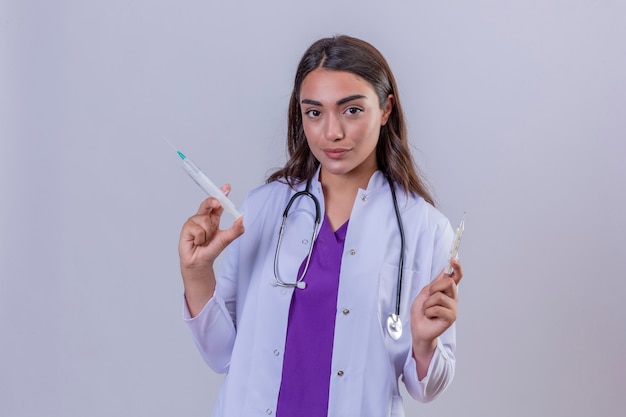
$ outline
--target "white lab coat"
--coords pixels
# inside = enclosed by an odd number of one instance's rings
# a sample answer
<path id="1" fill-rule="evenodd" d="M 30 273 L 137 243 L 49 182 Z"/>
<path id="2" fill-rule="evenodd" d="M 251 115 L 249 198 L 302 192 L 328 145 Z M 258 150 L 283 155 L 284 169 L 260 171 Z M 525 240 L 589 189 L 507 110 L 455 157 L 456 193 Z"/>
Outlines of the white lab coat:
<path id="1" fill-rule="evenodd" d="M 328 417 L 405 416 L 397 380 L 401 377 L 410 395 L 423 403 L 436 398 L 452 380 L 454 373 L 455 330 L 453 326 L 440 337 L 426 377 L 419 381 L 412 355 L 409 316 L 411 303 L 421 289 L 441 272 L 445 265 L 453 237 L 453 230 L 444 216 L 420 197 L 396 191 L 403 222 L 406 241 L 401 313 L 404 331 L 399 341 L 392 340 L 386 332 L 386 319 L 395 308 L 400 239 L 391 193 L 386 179 L 381 172 L 375 172 L 365 190 L 359 190 L 350 218 L 342 260 L 337 305 Z M 274 182 L 260 187 L 250 193 L 242 207 L 246 232 L 228 247 L 224 263 L 218 276 L 215 294 L 197 317 L 191 319 L 185 306 L 183 314 L 202 357 L 215 372 L 227 373 L 213 413 L 214 417 L 244 417 L 273 415 L 276 409 L 281 377 L 290 299 L 294 290 L 274 285 L 274 256 L 283 212 L 294 191 L 285 184 Z M 282 281 L 293 281 L 306 254 L 313 229 L 314 204 L 310 198 L 301 197 L 293 204 L 285 229 L 279 260 L 279 274 Z M 310 191 L 319 199 L 322 216 L 324 212 L 324 200 L 320 182 L 313 180 Z"/>

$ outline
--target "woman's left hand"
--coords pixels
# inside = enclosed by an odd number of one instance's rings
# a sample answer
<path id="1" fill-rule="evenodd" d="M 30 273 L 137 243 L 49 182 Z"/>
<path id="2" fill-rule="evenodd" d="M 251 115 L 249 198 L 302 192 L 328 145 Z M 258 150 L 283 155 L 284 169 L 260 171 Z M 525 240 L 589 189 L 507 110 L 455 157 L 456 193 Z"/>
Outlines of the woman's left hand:
<path id="1" fill-rule="evenodd" d="M 437 338 L 455 322 L 457 315 L 458 300 L 457 287 L 463 275 L 461 265 L 454 257 L 451 261 L 453 271 L 450 275 L 442 271 L 439 276 L 428 285 L 423 288 L 414 301 L 411 307 L 411 332 L 413 343 L 413 354 L 417 361 L 427 359 L 428 364 L 437 345 Z"/>

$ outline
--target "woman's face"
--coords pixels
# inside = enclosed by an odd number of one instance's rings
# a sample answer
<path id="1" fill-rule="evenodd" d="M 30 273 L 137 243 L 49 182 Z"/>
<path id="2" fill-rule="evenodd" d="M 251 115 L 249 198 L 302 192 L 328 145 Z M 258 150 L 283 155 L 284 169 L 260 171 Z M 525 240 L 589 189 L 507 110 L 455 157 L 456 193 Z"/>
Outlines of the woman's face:
<path id="1" fill-rule="evenodd" d="M 393 105 L 393 96 L 389 96 L 384 109 L 380 108 L 379 100 L 371 84 L 353 73 L 318 68 L 307 75 L 303 80 L 300 91 L 300 104 L 304 131 L 310 150 L 322 166 L 322 178 L 329 176 L 351 176 L 369 178 L 378 168 L 376 160 L 376 148 L 381 128 L 387 121 Z"/>

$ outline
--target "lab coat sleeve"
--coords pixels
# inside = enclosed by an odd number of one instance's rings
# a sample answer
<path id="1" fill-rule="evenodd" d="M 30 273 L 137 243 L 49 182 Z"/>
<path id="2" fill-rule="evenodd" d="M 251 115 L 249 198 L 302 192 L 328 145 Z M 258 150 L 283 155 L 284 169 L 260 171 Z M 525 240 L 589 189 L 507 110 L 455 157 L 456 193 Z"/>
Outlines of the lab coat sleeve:
<path id="1" fill-rule="evenodd" d="M 183 318 L 191 332 L 192 337 L 202 357 L 212 370 L 218 373 L 224 373 L 228 371 L 236 335 L 236 308 L 238 263 L 237 259 L 241 239 L 237 239 L 229 245 L 224 254 L 225 258 L 223 264 L 217 277 L 216 288 L 212 297 L 197 316 L 192 318 L 186 302 L 183 303 Z M 242 209 L 246 208 L 244 203 Z"/>
<path id="2" fill-rule="evenodd" d="M 225 373 L 228 369 L 236 333 L 233 321 L 223 299 L 216 293 L 207 303 L 202 310 L 197 316 L 192 318 L 189 312 L 186 301 L 183 302 L 183 318 L 191 332 L 194 341 L 202 357 L 209 366 L 217 373 Z"/>
<path id="3" fill-rule="evenodd" d="M 403 370 L 403 381 L 410 395 L 418 401 L 427 402 L 434 400 L 446 389 L 453 379 L 455 370 L 456 327 L 455 323 L 438 338 L 438 343 L 430 363 L 427 374 L 422 380 L 418 379 L 416 363 L 410 350 Z M 437 224 L 436 229 L 431 268 L 431 281 L 436 278 L 447 264 L 449 251 L 454 238 L 454 232 L 447 219 L 443 218 Z"/>
<path id="4" fill-rule="evenodd" d="M 437 398 L 447 387 L 453 379 L 455 370 L 455 359 L 452 346 L 446 341 L 454 337 L 454 325 L 439 338 L 437 346 L 430 363 L 427 374 L 422 380 L 418 379 L 415 359 L 409 354 L 403 370 L 403 381 L 410 395 L 415 399 L 421 402 L 428 402 Z"/>

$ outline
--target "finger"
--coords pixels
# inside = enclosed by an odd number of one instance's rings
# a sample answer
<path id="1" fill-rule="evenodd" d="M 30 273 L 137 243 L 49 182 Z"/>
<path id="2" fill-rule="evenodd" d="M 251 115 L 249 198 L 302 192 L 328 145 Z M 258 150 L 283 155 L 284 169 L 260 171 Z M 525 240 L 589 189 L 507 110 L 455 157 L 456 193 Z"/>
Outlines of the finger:
<path id="1" fill-rule="evenodd" d="M 202 202 L 198 210 L 197 214 L 203 215 L 212 212 L 220 216 L 223 212 L 223 208 L 219 200 L 213 196 L 210 196 Z M 221 190 L 227 197 L 230 192 L 231 188 L 230 184 L 226 184 L 221 187 Z"/>
<path id="2" fill-rule="evenodd" d="M 448 328 L 455 321 L 457 317 L 456 310 L 444 307 L 445 306 L 436 305 L 429 308 L 425 310 L 424 315 L 429 319 L 437 319 L 442 320 L 448 324 Z"/>
<path id="3" fill-rule="evenodd" d="M 217 206 L 218 207 L 214 208 L 214 212 L 219 216 L 221 216 L 224 210 L 224 209 L 220 201 L 216 198 L 217 202 Z M 231 190 L 231 188 L 230 184 L 226 184 L 221 187 L 222 191 L 227 198 Z"/>
<path id="4" fill-rule="evenodd" d="M 211 214 L 205 215 L 196 215 L 191 217 L 189 221 L 200 227 L 204 232 L 204 236 L 203 243 L 197 240 L 195 243 L 199 245 L 203 245 L 207 243 L 211 238 L 219 229 L 219 216 L 213 212 Z"/>
<path id="5" fill-rule="evenodd" d="M 456 309 L 457 303 L 455 299 L 449 296 L 442 292 L 439 292 L 432 295 L 427 299 L 424 302 L 422 307 L 423 311 L 424 311 L 435 306 L 438 306 L 449 309 Z"/>
<path id="6" fill-rule="evenodd" d="M 451 265 L 453 269 L 452 274 L 448 275 L 454 280 L 454 282 L 458 285 L 462 277 L 463 277 L 463 273 L 462 268 L 460 262 L 457 258 L 453 257 L 450 262 Z"/>
<path id="7" fill-rule="evenodd" d="M 206 215 L 211 213 L 215 210 L 218 215 L 222 212 L 217 212 L 221 207 L 220 201 L 213 197 L 209 197 L 203 200 L 198 209 L 197 215 Z"/>
<path id="8" fill-rule="evenodd" d="M 244 233 L 245 231 L 243 224 L 243 216 L 237 218 L 230 228 L 225 230 L 223 234 L 223 240 L 225 247 L 229 244 Z"/>
<path id="9" fill-rule="evenodd" d="M 429 286 L 429 294 L 434 294 L 439 292 L 443 293 L 452 298 L 456 298 L 457 294 L 457 286 L 452 276 L 444 274 L 444 276 L 432 282 Z"/>
<path id="10" fill-rule="evenodd" d="M 197 246 L 204 245 L 207 241 L 208 237 L 207 230 L 202 226 L 193 220 L 191 217 L 184 225 L 181 232 L 181 241 L 185 241 Z"/>

